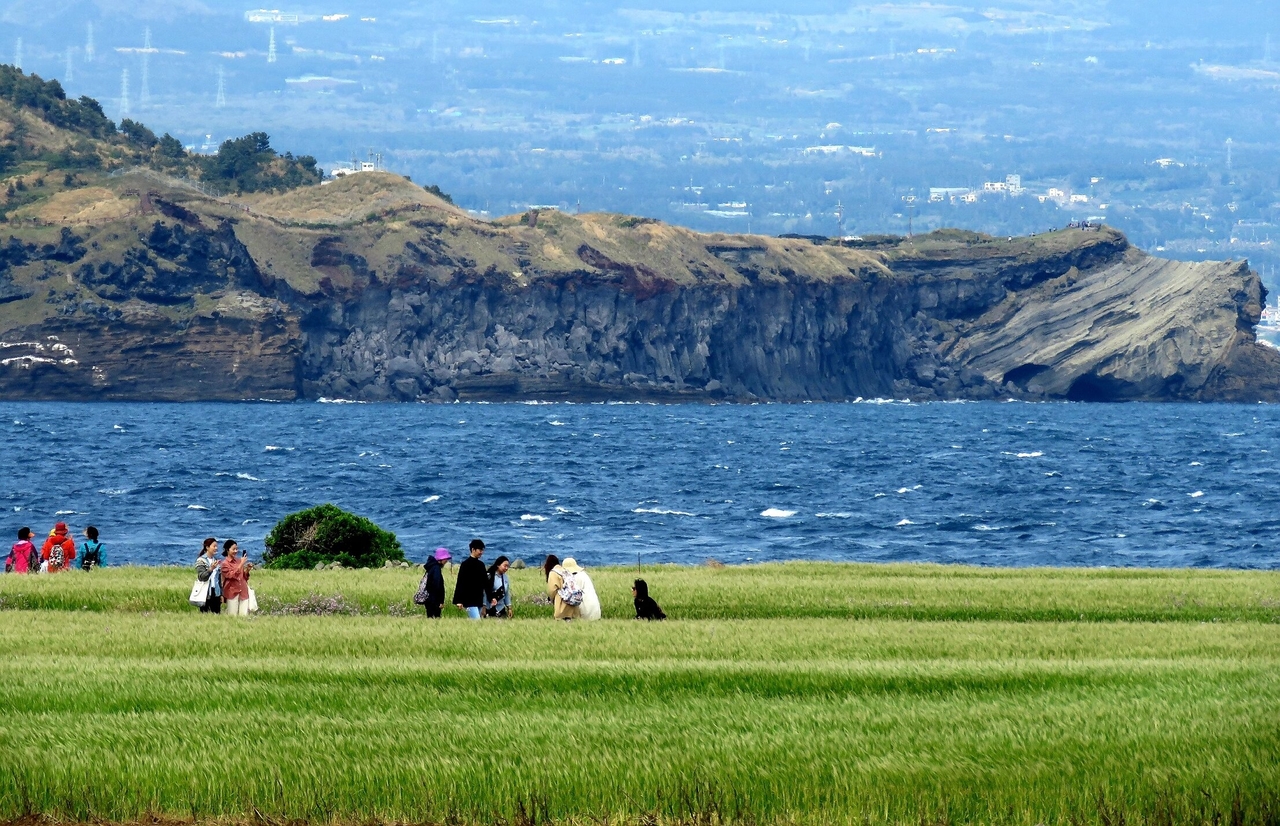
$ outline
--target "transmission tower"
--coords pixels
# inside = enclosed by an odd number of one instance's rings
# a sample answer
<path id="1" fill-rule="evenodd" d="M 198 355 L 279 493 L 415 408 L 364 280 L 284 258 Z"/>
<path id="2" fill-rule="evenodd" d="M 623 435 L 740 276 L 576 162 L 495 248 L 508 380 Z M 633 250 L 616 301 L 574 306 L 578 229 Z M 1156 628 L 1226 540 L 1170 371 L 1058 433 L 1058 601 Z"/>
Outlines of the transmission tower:
<path id="1" fill-rule="evenodd" d="M 149 102 L 149 60 L 152 49 L 151 42 L 151 30 L 147 26 L 144 31 L 144 46 L 141 58 L 141 79 L 139 97 L 139 105 L 146 106 Z"/>
<path id="2" fill-rule="evenodd" d="M 94 38 L 93 25 L 91 22 L 87 24 L 87 33 L 85 49 L 85 62 L 90 63 L 94 61 L 95 55 Z"/>
<path id="3" fill-rule="evenodd" d="M 120 104 L 120 115 L 122 119 L 128 116 L 130 112 L 129 104 L 128 81 L 128 68 L 122 69 Z"/>
<path id="4" fill-rule="evenodd" d="M 218 78 L 216 99 L 215 104 L 216 108 L 224 108 L 226 103 L 225 94 L 225 79 L 224 68 L 220 65 L 218 68 Z"/>
<path id="5" fill-rule="evenodd" d="M 276 38 L 273 25 L 270 29 L 269 40 L 269 46 L 267 62 L 270 63 L 277 63 Z"/>
<path id="6" fill-rule="evenodd" d="M 13 64 L 16 69 L 21 70 L 22 66 L 23 39 L 19 36 L 16 41 L 15 51 Z"/>
<path id="7" fill-rule="evenodd" d="M 838 200 L 836 211 L 838 233 L 836 238 L 843 239 L 845 232 L 845 215 L 843 206 L 841 201 Z"/>

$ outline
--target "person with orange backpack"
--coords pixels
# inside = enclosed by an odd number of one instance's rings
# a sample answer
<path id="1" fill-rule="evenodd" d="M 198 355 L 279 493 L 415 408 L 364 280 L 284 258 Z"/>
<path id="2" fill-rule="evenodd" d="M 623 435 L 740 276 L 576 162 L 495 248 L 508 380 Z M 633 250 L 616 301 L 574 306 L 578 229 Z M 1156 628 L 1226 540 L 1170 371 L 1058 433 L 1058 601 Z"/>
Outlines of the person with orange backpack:
<path id="1" fill-rule="evenodd" d="M 58 522 L 49 536 L 44 543 L 41 550 L 42 568 L 46 566 L 42 564 L 48 562 L 47 569 L 49 573 L 55 573 L 70 568 L 76 556 L 76 545 L 74 539 L 69 536 L 69 531 L 65 522 Z"/>

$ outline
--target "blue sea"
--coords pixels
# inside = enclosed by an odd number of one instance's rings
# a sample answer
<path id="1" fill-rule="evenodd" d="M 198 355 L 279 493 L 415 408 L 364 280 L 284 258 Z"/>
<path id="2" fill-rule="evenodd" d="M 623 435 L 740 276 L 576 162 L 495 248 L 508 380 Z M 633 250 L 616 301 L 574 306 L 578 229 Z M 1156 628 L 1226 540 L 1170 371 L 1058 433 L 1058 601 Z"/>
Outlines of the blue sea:
<path id="1" fill-rule="evenodd" d="M 1275 569 L 1280 561 L 1280 408 L 1271 406 L 972 403 L 893 403 L 786 405 L 506 404 L 91 404 L 7 403 L 0 405 L 0 448 L 5 479 L 0 498 L 8 535 L 27 525 L 42 537 L 56 521 L 67 521 L 78 535 L 88 523 L 99 527 L 112 564 L 191 563 L 204 536 L 235 539 L 256 558 L 273 523 L 290 512 L 327 501 L 369 517 L 399 536 L 410 558 L 419 561 L 438 545 L 461 550 L 472 537 L 483 537 L 491 551 L 538 562 L 546 554 L 573 555 L 585 564 L 789 560 L 920 561 L 1025 566 L 1183 566 Z"/>

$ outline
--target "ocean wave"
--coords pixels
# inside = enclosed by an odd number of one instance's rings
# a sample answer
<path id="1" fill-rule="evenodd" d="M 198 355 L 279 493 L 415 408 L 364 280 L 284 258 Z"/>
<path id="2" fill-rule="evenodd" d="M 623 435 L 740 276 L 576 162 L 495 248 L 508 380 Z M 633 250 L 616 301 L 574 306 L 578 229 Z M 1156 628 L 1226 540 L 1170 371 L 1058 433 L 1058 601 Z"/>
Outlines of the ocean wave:
<path id="1" fill-rule="evenodd" d="M 265 481 L 246 473 L 241 473 L 236 473 L 235 477 L 239 479 L 249 481 L 260 482 Z"/>
<path id="2" fill-rule="evenodd" d="M 427 504 L 439 501 L 441 497 L 438 495 L 430 495 L 423 499 L 422 502 L 423 504 Z"/>
<path id="3" fill-rule="evenodd" d="M 1200 498 L 1204 496 L 1203 491 L 1198 490 L 1188 494 L 1192 498 Z"/>
<path id="4" fill-rule="evenodd" d="M 107 488 L 109 489 L 101 489 L 96 492 L 100 494 L 108 496 L 116 496 L 128 494 L 129 490 L 124 488 L 116 489 Z"/>
<path id="5" fill-rule="evenodd" d="M 852 518 L 854 514 L 847 512 L 835 512 L 831 513 L 816 513 L 815 518 L 828 518 L 845 519 Z"/>
<path id="6" fill-rule="evenodd" d="M 55 512 L 55 516 L 73 515 L 77 512 L 73 510 L 59 510 Z"/>
<path id="7" fill-rule="evenodd" d="M 771 507 L 766 509 L 760 513 L 760 517 L 771 518 L 790 518 L 796 514 L 796 510 L 786 510 Z"/>
<path id="8" fill-rule="evenodd" d="M 332 398 L 320 397 L 316 403 L 325 404 L 345 405 L 348 404 L 365 404 L 366 402 L 355 400 L 339 398 Z"/>
<path id="9" fill-rule="evenodd" d="M 558 420 L 552 420 L 547 423 L 552 426 L 565 426 L 565 423 Z"/>
<path id="10" fill-rule="evenodd" d="M 523 514 L 520 518 L 521 521 L 528 522 L 543 522 L 548 521 L 548 517 L 535 514 Z"/>
<path id="11" fill-rule="evenodd" d="M 632 510 L 632 513 L 641 514 L 667 515 L 686 516 L 694 516 L 695 514 L 688 512 L 671 509 L 659 508 L 643 508 L 637 507 Z"/>
<path id="12" fill-rule="evenodd" d="M 906 518 L 904 518 L 895 524 L 895 527 L 899 527 L 915 525 L 916 523 Z"/>
<path id="13" fill-rule="evenodd" d="M 291 452 L 297 449 L 296 448 L 290 447 L 284 447 L 273 445 L 266 445 L 264 448 L 264 452 L 271 452 L 284 451 Z"/>
<path id="14" fill-rule="evenodd" d="M 203 505 L 193 504 L 189 504 L 186 508 L 190 510 L 203 511 L 208 511 L 211 509 Z"/>
<path id="15" fill-rule="evenodd" d="M 1016 453 L 1008 451 L 1002 451 L 1002 455 L 1014 456 L 1016 458 L 1038 458 L 1044 456 L 1043 451 L 1021 452 Z"/>

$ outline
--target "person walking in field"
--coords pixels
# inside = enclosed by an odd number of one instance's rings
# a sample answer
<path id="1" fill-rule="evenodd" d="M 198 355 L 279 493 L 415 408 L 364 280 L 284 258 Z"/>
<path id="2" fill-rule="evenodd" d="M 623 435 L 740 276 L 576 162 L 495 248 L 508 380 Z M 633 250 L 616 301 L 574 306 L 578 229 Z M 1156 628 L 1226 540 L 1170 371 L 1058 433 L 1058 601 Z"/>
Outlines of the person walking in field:
<path id="1" fill-rule="evenodd" d="M 470 619 L 477 620 L 482 619 L 486 602 L 485 596 L 487 573 L 481 558 L 486 547 L 481 539 L 473 539 L 469 546 L 470 557 L 460 564 L 453 599 L 455 606 L 464 611 Z"/>
<path id="2" fill-rule="evenodd" d="M 510 618 L 513 613 L 513 607 L 508 572 L 511 565 L 507 556 L 499 556 L 492 566 L 488 568 L 486 587 L 487 609 L 487 616 L 497 618 Z"/>
<path id="3" fill-rule="evenodd" d="M 447 548 L 438 547 L 424 565 L 424 574 L 414 598 L 414 603 L 424 606 L 428 618 L 440 618 L 445 598 L 445 584 L 443 574 L 443 565 L 451 559 L 451 554 Z"/>
<path id="4" fill-rule="evenodd" d="M 106 567 L 106 555 L 102 544 L 99 540 L 99 530 L 94 526 L 87 526 L 84 533 L 86 541 L 81 548 L 81 569 L 88 572 L 96 567 Z"/>
<path id="5" fill-rule="evenodd" d="M 5 563 L 5 571 L 19 574 L 34 573 L 39 568 L 39 555 L 34 545 L 30 540 L 31 530 L 28 526 L 18 530 L 17 541 L 13 545 Z"/>
<path id="6" fill-rule="evenodd" d="M 209 613 L 220 614 L 222 605 L 221 591 L 215 592 L 215 584 L 213 580 L 217 577 L 219 564 L 217 558 L 218 544 L 216 538 L 208 537 L 204 541 L 200 554 L 196 561 L 195 566 L 197 580 L 202 582 L 209 581 L 211 585 L 205 603 L 198 608 L 201 613 Z"/>
<path id="7" fill-rule="evenodd" d="M 549 555 L 544 564 L 544 572 L 546 576 L 546 593 L 553 601 L 553 615 L 556 620 L 571 620 L 579 618 L 583 592 L 577 581 L 575 573 L 570 573 L 555 555 Z M 573 560 L 565 560 L 566 564 Z"/>
<path id="8" fill-rule="evenodd" d="M 649 595 L 647 582 L 642 579 L 635 579 L 633 585 L 633 597 L 637 620 L 666 620 L 666 615 L 655 600 Z"/>
<path id="9" fill-rule="evenodd" d="M 76 548 L 75 541 L 70 537 L 67 525 L 63 522 L 58 522 L 44 543 L 41 550 L 42 567 L 47 563 L 47 572 L 54 573 L 69 569 L 72 565 L 76 556 Z"/>
<path id="10" fill-rule="evenodd" d="M 244 617 L 249 615 L 249 589 L 248 580 L 253 567 L 252 563 L 240 557 L 240 552 L 237 543 L 229 538 L 224 544 L 223 559 L 219 564 L 218 569 L 222 593 L 222 601 L 227 606 L 227 615 Z"/>

